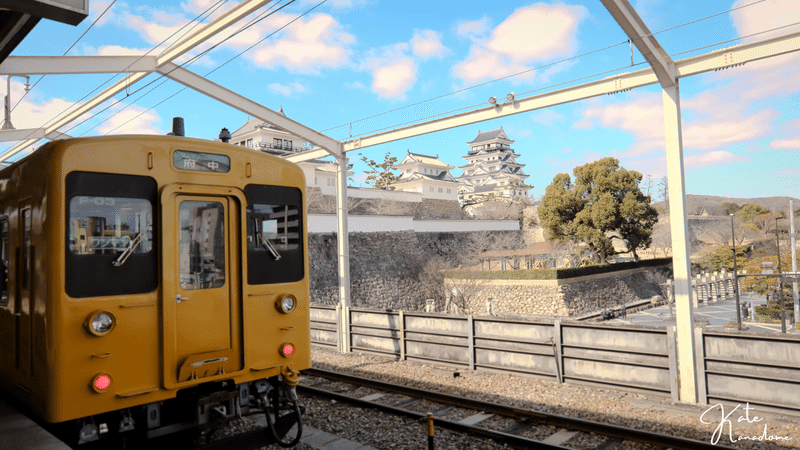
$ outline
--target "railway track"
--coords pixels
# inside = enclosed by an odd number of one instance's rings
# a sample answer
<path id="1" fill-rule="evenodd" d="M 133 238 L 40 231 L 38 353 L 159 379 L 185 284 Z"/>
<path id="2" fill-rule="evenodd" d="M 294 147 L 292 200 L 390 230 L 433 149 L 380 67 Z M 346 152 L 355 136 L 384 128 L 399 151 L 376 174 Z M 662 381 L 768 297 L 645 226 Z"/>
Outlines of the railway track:
<path id="1" fill-rule="evenodd" d="M 337 401 L 349 403 L 365 409 L 374 409 L 423 421 L 429 412 L 433 413 L 434 426 L 487 439 L 515 448 L 564 449 L 579 447 L 606 450 L 629 448 L 640 448 L 645 444 L 658 448 L 685 449 L 735 449 L 727 446 L 624 427 L 512 407 L 460 397 L 333 372 L 317 369 L 303 371 L 304 376 L 298 388 L 298 392 L 308 396 L 323 396 Z"/>

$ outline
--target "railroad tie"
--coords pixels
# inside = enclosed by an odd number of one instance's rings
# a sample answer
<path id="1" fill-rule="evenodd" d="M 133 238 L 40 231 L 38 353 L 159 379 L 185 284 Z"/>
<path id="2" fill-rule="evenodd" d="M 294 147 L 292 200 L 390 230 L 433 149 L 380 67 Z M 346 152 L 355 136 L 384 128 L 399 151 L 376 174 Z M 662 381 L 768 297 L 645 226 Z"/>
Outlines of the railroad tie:
<path id="1" fill-rule="evenodd" d="M 360 398 L 361 400 L 368 401 L 374 401 L 381 398 L 385 396 L 387 394 L 384 392 L 380 392 L 376 393 L 370 394 Z"/>
<path id="2" fill-rule="evenodd" d="M 470 426 L 476 424 L 493 416 L 494 414 L 477 413 L 462 420 L 457 423 Z"/>
<path id="3" fill-rule="evenodd" d="M 561 445 L 579 433 L 576 431 L 571 431 L 564 429 L 559 429 L 555 434 L 551 435 L 541 442 L 546 444 L 555 445 Z"/>

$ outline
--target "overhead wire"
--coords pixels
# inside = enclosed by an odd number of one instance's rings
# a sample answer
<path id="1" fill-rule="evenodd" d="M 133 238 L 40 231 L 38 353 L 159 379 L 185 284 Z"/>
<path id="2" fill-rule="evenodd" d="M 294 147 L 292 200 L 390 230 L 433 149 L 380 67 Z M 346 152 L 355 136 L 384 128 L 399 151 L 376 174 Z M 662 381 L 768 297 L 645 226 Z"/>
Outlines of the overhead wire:
<path id="1" fill-rule="evenodd" d="M 255 18 L 224 39 L 186 61 L 178 66 L 183 68 L 195 62 L 225 42 L 291 4 L 297 0 L 292 0 L 276 9 L 270 10 L 280 3 L 280 1 L 272 7 Z M 111 115 L 89 129 L 84 131 L 81 135 L 83 135 L 115 116 L 154 90 L 168 81 L 167 74 L 171 73 L 171 71 L 166 74 L 161 74 L 155 79 L 134 91 L 129 96 L 139 92 L 148 86 L 160 80 L 163 80 L 159 84 L 149 90 Z M 120 99 L 99 111 L 83 121 L 73 126 L 72 129 L 84 123 L 120 103 L 124 99 Z M 157 104 L 160 104 L 176 95 L 186 89 L 183 88 Z M 134 117 L 137 118 L 157 105 L 153 106 Z M 133 118 L 113 129 L 115 130 L 128 123 L 133 120 Z M 222 64 L 227 64 L 230 60 Z"/>
<path id="2" fill-rule="evenodd" d="M 110 9 L 116 2 L 118 0 L 113 0 L 102 12 L 73 43 L 61 56 L 66 56 L 69 51 L 77 44 Z M 37 86 L 42 79 L 44 79 L 46 75 L 42 75 L 39 79 L 37 79 L 33 85 L 27 90 L 23 94 L 11 109 L 12 113 L 19 104 L 20 104 L 27 94 Z"/>
<path id="3" fill-rule="evenodd" d="M 351 121 L 322 130 L 322 132 L 326 132 L 335 129 L 361 122 L 432 101 L 453 95 L 479 87 L 507 79 L 552 66 L 595 53 L 606 50 L 628 43 L 629 39 L 621 42 L 593 50 L 556 61 L 501 77 L 493 79 L 433 97 L 362 118 Z M 713 18 L 725 14 L 741 9 L 753 6 L 757 4 L 765 2 L 770 0 L 758 0 L 751 3 L 743 5 L 674 26 L 642 36 L 637 39 L 642 39 Z M 368 133 L 376 132 L 377 130 L 357 134 L 362 136 Z M 579 78 L 579 80 L 596 76 L 596 74 L 588 77 Z M 536 89 L 539 90 L 546 89 L 547 87 Z"/>
<path id="4" fill-rule="evenodd" d="M 229 0 L 218 0 L 217 2 L 196 16 L 158 44 L 157 44 L 145 53 L 140 56 L 133 64 L 137 62 L 142 58 L 160 46 L 167 42 L 179 33 L 185 28 L 204 16 L 203 21 Z M 38 128 L 43 128 L 57 118 L 73 108 L 77 107 L 79 103 L 100 89 L 118 76 L 124 72 L 118 72 L 99 85 L 79 99 L 48 120 Z M 35 133 L 33 131 L 22 140 L 27 140 Z M 181 37 L 191 30 L 190 27 Z M 199 22 L 191 27 L 193 28 L 201 22 Z M 73 127 L 66 131 L 69 131 L 75 127 Z"/>
<path id="5" fill-rule="evenodd" d="M 312 11 L 327 1 L 328 0 L 323 0 L 318 3 L 271 33 L 229 59 L 204 75 L 206 77 L 224 66 L 261 43 L 287 27 Z M 104 134 L 109 134 L 146 113 L 182 92 L 187 88 L 185 87 L 181 88 L 181 89 L 143 111 L 127 121 Z"/>

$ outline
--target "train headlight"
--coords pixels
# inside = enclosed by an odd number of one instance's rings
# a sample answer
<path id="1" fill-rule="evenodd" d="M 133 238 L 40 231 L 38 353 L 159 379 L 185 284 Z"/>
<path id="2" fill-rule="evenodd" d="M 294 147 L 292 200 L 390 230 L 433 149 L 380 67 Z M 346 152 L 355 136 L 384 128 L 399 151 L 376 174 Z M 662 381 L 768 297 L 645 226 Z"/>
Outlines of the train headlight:
<path id="1" fill-rule="evenodd" d="M 102 393 L 107 392 L 113 383 L 112 377 L 106 373 L 99 373 L 93 377 L 91 385 L 95 392 Z"/>
<path id="2" fill-rule="evenodd" d="M 90 333 L 96 336 L 103 336 L 109 333 L 115 327 L 115 318 L 110 312 L 102 311 L 96 311 L 88 317 L 84 325 Z"/>
<path id="3" fill-rule="evenodd" d="M 295 309 L 297 302 L 295 298 L 291 295 L 284 295 L 279 297 L 276 303 L 277 309 L 282 313 L 288 313 Z"/>

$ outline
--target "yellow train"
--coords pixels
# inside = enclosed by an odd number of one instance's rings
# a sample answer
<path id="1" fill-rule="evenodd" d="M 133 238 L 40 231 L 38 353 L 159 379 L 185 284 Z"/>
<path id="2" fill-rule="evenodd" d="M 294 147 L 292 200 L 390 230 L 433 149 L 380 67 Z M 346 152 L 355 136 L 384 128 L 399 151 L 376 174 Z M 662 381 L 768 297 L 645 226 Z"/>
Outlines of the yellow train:
<path id="1" fill-rule="evenodd" d="M 209 427 L 261 408 L 266 413 L 272 434 L 285 446 L 300 438 L 286 431 L 301 418 L 294 389 L 300 370 L 310 367 L 309 297 L 304 175 L 297 166 L 282 159 L 237 146 L 176 136 L 118 136 L 62 140 L 48 143 L 20 161 L 0 171 L 0 273 L 0 371 L 1 384 L 47 422 L 64 423 L 78 444 L 120 435 L 154 437 L 193 427 Z"/>

